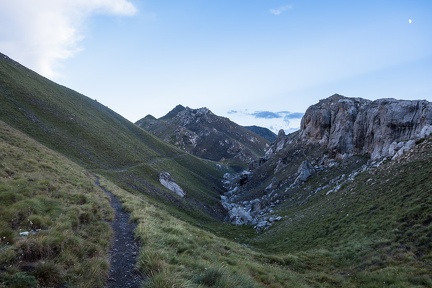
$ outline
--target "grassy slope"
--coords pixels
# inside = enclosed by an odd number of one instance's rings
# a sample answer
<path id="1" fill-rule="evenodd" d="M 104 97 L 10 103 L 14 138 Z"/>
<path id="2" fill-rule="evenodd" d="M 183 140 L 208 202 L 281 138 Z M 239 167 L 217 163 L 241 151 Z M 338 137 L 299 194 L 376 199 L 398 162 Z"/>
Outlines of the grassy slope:
<path id="1" fill-rule="evenodd" d="M 336 284 L 343 286 L 363 286 L 375 287 L 379 286 L 406 287 L 432 287 L 432 183 L 430 179 L 432 172 L 432 138 L 418 145 L 415 152 L 397 162 L 391 161 L 375 169 L 363 172 L 352 182 L 346 183 L 339 192 L 326 195 L 328 189 L 318 193 L 303 204 L 296 207 L 281 207 L 278 212 L 287 219 L 253 240 L 253 244 L 267 252 L 280 255 L 277 264 L 290 266 L 289 262 L 285 261 L 283 254 L 299 252 L 305 257 L 304 269 L 312 269 L 331 275 Z M 312 183 L 308 189 L 313 190 Z"/>
<path id="2" fill-rule="evenodd" d="M 105 175 L 126 189 L 148 194 L 156 201 L 165 203 L 173 213 L 194 219 L 204 219 L 211 221 L 212 217 L 219 217 L 222 212 L 219 200 L 219 194 L 222 190 L 220 179 L 224 172 L 213 163 L 201 160 L 172 147 L 141 129 L 98 102 L 48 80 L 15 62 L 3 56 L 0 59 L 0 119 L 33 137 L 45 145 L 65 155 L 86 168 Z M 163 187 L 158 182 L 158 174 L 162 171 L 169 171 L 174 179 L 189 194 L 185 199 L 181 199 Z"/>
<path id="3" fill-rule="evenodd" d="M 249 242 L 249 245 L 241 245 L 192 226 L 147 203 L 140 195 L 134 196 L 104 181 L 108 188 L 121 198 L 138 223 L 137 234 L 143 244 L 138 265 L 141 271 L 150 277 L 146 287 L 253 287 L 431 287 L 432 283 L 432 226 L 431 183 L 428 179 L 432 173 L 432 138 L 419 145 L 414 153 L 399 163 L 389 162 L 376 169 L 364 172 L 338 192 L 326 196 L 323 191 L 295 209 L 283 207 L 278 212 L 286 216 L 286 220 L 260 235 L 253 235 L 244 230 L 239 242 Z"/>
<path id="4" fill-rule="evenodd" d="M 148 202 L 143 194 L 134 195 L 101 178 L 101 184 L 121 199 L 127 211 L 132 212 L 132 217 L 138 224 L 136 233 L 142 244 L 143 248 L 140 253 L 137 264 L 138 268 L 146 277 L 145 287 L 219 287 L 223 288 L 242 287 L 309 287 L 318 283 L 313 271 L 307 272 L 305 274 L 296 272 L 283 266 L 273 264 L 274 257 L 259 253 L 248 247 L 193 226 L 169 214 Z M 243 239 L 249 235 L 247 230 L 236 229 L 237 236 Z M 295 264 L 300 260 L 297 256 L 290 254 L 284 256 Z"/>
<path id="5" fill-rule="evenodd" d="M 86 175 L 84 169 L 59 154 L 54 152 L 0 121 L 0 287 L 36 287 L 36 283 L 43 286 L 55 286 L 61 284 L 67 284 L 76 287 L 102 287 L 108 271 L 107 253 L 112 233 L 107 221 L 114 216 L 108 199 L 99 188 L 94 187 L 92 180 Z M 19 236 L 19 232 L 40 230 L 36 233 L 26 236 Z"/>
<path id="6" fill-rule="evenodd" d="M 430 237 L 430 213 L 423 209 L 430 209 L 428 176 L 432 169 L 426 157 L 420 157 L 403 166 L 404 171 L 410 171 L 420 163 L 423 169 L 408 175 L 410 182 L 398 175 L 393 188 L 415 187 L 419 189 L 399 196 L 404 200 L 402 204 L 412 207 L 404 216 L 399 215 L 395 223 L 399 225 L 395 239 L 385 238 L 386 228 L 394 205 L 389 205 L 373 223 L 370 217 L 355 217 L 359 219 L 351 225 L 347 225 L 352 219 L 345 221 L 345 210 L 320 208 L 320 213 L 330 213 L 314 225 L 310 219 L 285 228 L 271 230 L 261 236 L 256 246 L 266 247 L 261 253 L 190 225 L 170 215 L 164 210 L 149 203 L 144 194 L 133 195 L 106 180 L 101 181 L 104 186 L 120 197 L 138 225 L 137 234 L 143 245 L 138 264 L 139 269 L 149 277 L 147 287 L 247 287 L 375 287 L 385 282 L 396 287 L 430 285 L 430 244 L 425 237 Z M 2 231 L 10 244 L 2 243 L 0 260 L 4 267 L 11 265 L 1 276 L 6 286 L 30 284 L 36 279 L 47 285 L 62 282 L 70 282 L 78 286 L 100 286 L 107 269 L 107 263 L 103 256 L 106 251 L 109 232 L 103 220 L 111 215 L 105 197 L 83 173 L 82 168 L 31 140 L 3 123 L 1 127 L 2 186 L 1 193 Z M 325 203 L 338 203 L 340 209 L 351 203 L 349 214 L 361 208 L 370 212 L 370 191 L 356 191 L 357 197 L 353 199 L 349 198 L 353 193 L 350 189 L 358 186 L 353 184 L 345 189 L 327 199 Z M 387 198 L 383 189 L 388 186 L 377 185 L 381 177 L 387 178 L 395 172 L 385 167 L 376 172 L 374 193 L 380 192 Z M 42 232 L 27 238 L 17 236 L 17 231 L 42 228 Z M 316 233 L 327 225 L 333 225 L 332 232 L 328 237 L 316 237 Z M 359 182 L 372 176 L 367 173 L 358 177 Z M 302 219 L 310 217 L 316 222 L 318 218 L 311 213 Z M 401 204 L 400 198 L 391 197 L 396 203 Z M 368 226 L 358 224 L 363 221 L 368 221 Z M 300 213 L 307 214 L 308 209 L 304 208 Z M 299 248 L 294 244 L 300 244 L 308 247 Z M 361 230 L 370 227 L 368 234 Z M 252 236 L 245 230 L 245 237 Z M 285 242 L 286 237 L 290 239 L 290 244 Z M 33 209 L 27 210 L 30 202 Z M 16 260 L 26 260 L 23 264 Z M 341 201 L 343 196 L 349 199 Z"/>

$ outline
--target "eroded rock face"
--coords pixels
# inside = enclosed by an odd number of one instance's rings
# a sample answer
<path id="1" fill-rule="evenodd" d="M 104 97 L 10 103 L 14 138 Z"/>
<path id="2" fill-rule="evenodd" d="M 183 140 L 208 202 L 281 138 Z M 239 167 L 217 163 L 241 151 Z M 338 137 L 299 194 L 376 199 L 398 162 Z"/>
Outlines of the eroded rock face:
<path id="1" fill-rule="evenodd" d="M 261 197 L 245 201 L 242 201 L 236 198 L 240 192 L 242 184 L 242 179 L 244 179 L 251 176 L 251 172 L 246 170 L 238 174 L 233 174 L 225 173 L 223 182 L 224 186 L 228 190 L 225 194 L 221 196 L 221 202 L 223 206 L 227 211 L 228 215 L 227 220 L 228 221 L 236 225 L 252 225 L 258 231 L 264 230 L 270 227 L 275 222 L 280 221 L 282 217 L 275 214 L 272 208 L 276 206 L 280 202 L 275 199 L 279 196 L 272 189 L 272 185 L 266 188 L 267 193 Z"/>
<path id="2" fill-rule="evenodd" d="M 424 129 L 432 126 L 432 103 L 424 100 L 420 101 L 403 101 L 391 99 L 383 99 L 372 102 L 369 106 L 363 107 L 354 125 L 354 140 L 362 154 L 370 154 L 372 159 L 375 159 L 389 156 L 393 156 L 389 148 L 393 142 L 399 142 L 411 140 L 416 140 L 428 136 Z"/>
<path id="3" fill-rule="evenodd" d="M 394 150 L 391 146 L 395 143 L 423 138 L 431 133 L 432 121 L 432 103 L 425 100 L 413 101 L 406 100 L 384 99 L 373 101 L 357 98 L 349 98 L 339 95 L 334 95 L 308 108 L 301 122 L 300 141 L 305 144 L 318 144 L 339 155 L 368 154 L 372 160 L 394 155 Z"/>

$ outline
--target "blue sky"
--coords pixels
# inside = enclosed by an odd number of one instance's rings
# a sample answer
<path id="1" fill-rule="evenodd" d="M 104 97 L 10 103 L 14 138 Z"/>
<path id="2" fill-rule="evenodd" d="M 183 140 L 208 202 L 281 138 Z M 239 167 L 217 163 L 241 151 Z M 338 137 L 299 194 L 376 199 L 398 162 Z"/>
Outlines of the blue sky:
<path id="1" fill-rule="evenodd" d="M 133 122 L 149 114 L 159 118 L 179 104 L 193 108 L 207 107 L 218 115 L 225 116 L 242 125 L 258 125 L 270 128 L 276 132 L 280 129 L 291 130 L 298 128 L 302 113 L 311 105 L 335 93 L 370 99 L 387 98 L 432 100 L 432 0 L 335 1 L 211 0 L 158 1 L 154 0 L 0 0 L 0 51 L 47 77 L 103 103 Z"/>

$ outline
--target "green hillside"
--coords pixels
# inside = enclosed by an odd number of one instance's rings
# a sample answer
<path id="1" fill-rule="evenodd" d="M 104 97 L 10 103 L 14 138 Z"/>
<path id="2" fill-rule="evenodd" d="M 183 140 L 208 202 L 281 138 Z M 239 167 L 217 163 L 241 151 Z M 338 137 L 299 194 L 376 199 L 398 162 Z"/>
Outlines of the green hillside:
<path id="1" fill-rule="evenodd" d="M 219 195 L 222 191 L 220 179 L 225 171 L 221 166 L 211 162 L 201 160 L 169 145 L 151 135 L 100 103 L 76 92 L 46 79 L 1 54 L 0 59 L 0 119 L 34 138 L 41 143 L 59 152 L 88 169 L 106 176 L 128 190 L 147 194 L 158 201 L 174 208 L 173 213 L 182 213 L 187 210 L 186 217 L 212 220 L 223 218 L 223 212 L 219 202 Z M 163 171 L 169 172 L 173 178 L 187 193 L 186 199 L 181 199 L 158 183 L 158 174 Z"/>

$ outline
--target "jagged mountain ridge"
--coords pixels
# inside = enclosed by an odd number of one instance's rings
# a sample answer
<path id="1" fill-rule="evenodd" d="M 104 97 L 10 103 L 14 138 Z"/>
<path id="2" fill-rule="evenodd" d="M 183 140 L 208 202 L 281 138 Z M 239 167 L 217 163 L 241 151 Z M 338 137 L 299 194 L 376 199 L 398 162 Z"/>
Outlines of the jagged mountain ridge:
<path id="1" fill-rule="evenodd" d="M 251 161 L 262 157 L 270 142 L 257 134 L 231 121 L 227 118 L 215 115 L 207 108 L 192 109 L 178 105 L 164 116 L 156 120 L 151 114 L 143 118 L 136 122 L 137 125 L 169 143 L 181 149 L 199 157 L 215 161 L 225 161 L 243 166 Z"/>

